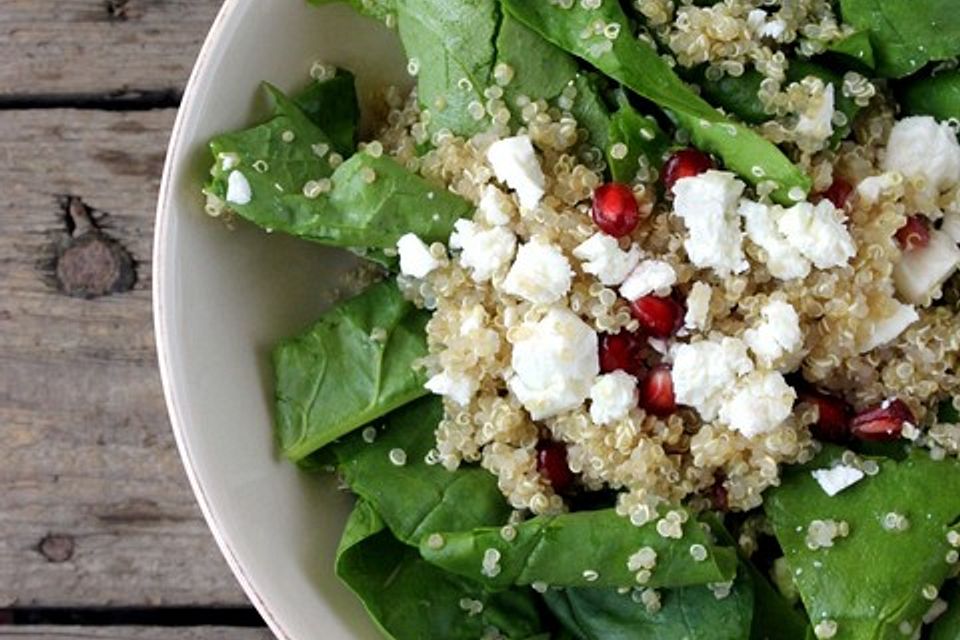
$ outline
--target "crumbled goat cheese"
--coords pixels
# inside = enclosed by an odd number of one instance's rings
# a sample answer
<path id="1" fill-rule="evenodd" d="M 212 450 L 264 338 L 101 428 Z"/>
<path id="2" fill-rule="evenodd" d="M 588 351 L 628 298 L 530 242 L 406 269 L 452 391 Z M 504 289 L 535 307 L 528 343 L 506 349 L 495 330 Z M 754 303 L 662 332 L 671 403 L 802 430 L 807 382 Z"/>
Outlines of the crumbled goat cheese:
<path id="1" fill-rule="evenodd" d="M 461 336 L 466 336 L 487 326 L 488 315 L 484 307 L 480 304 L 475 304 L 466 311 L 462 313 L 459 331 Z"/>
<path id="2" fill-rule="evenodd" d="M 876 176 L 870 176 L 864 179 L 858 184 L 856 189 L 858 197 L 866 204 L 872 205 L 879 201 L 881 197 L 889 193 L 902 183 L 902 179 L 898 173 L 887 172 Z"/>
<path id="3" fill-rule="evenodd" d="M 960 210 L 956 209 L 952 209 L 945 211 L 944 216 L 942 219 L 941 230 L 949 236 L 955 242 L 960 243 Z"/>
<path id="4" fill-rule="evenodd" d="M 479 386 L 477 381 L 471 377 L 456 372 L 443 371 L 431 377 L 425 384 L 425 388 L 435 394 L 444 396 L 462 406 L 468 405 Z"/>
<path id="5" fill-rule="evenodd" d="M 749 374 L 740 380 L 728 397 L 723 400 L 719 413 L 719 419 L 731 428 L 750 438 L 770 431 L 780 425 L 791 415 L 796 396 L 795 390 L 787 384 L 780 372 L 759 370 Z"/>
<path id="6" fill-rule="evenodd" d="M 726 392 L 735 384 L 739 377 L 753 371 L 754 365 L 748 355 L 746 343 L 738 339 L 724 336 L 721 340 L 707 340 L 690 344 L 679 344 L 672 349 L 673 361 L 672 376 L 676 401 L 681 404 L 695 408 L 703 420 L 711 421 L 717 418 Z"/>
<path id="7" fill-rule="evenodd" d="M 658 296 L 668 296 L 672 287 L 677 281 L 677 275 L 672 265 L 664 261 L 658 260 L 645 260 L 640 262 L 630 275 L 625 280 L 619 290 L 622 297 L 631 302 L 652 293 Z"/>
<path id="8" fill-rule="evenodd" d="M 800 135 L 818 140 L 825 140 L 833 134 L 833 128 L 832 119 L 834 115 L 834 108 L 835 100 L 833 84 L 827 83 L 813 114 L 801 113 L 795 130 Z"/>
<path id="9" fill-rule="evenodd" d="M 915 116 L 902 119 L 894 125 L 888 141 L 883 166 L 885 171 L 898 171 L 909 180 L 924 179 L 924 191 L 929 197 L 933 197 L 960 182 L 960 147 L 955 134 L 947 123 L 939 123 L 931 116 Z"/>
<path id="10" fill-rule="evenodd" d="M 742 235 L 735 209 L 738 200 L 746 185 L 730 172 L 710 170 L 701 175 L 679 179 L 672 188 L 675 195 L 674 208 L 677 215 L 682 218 L 689 234 L 683 244 L 692 263 L 700 268 L 712 268 L 722 277 L 747 270 L 749 266 L 744 256 L 742 246 Z"/>
<path id="11" fill-rule="evenodd" d="M 428 246 L 414 233 L 407 233 L 398 240 L 396 245 L 399 256 L 401 273 L 416 278 L 423 278 L 431 272 L 440 266 L 440 262 L 433 256 Z"/>
<path id="12" fill-rule="evenodd" d="M 622 419 L 628 415 L 630 408 L 637 404 L 637 393 L 636 378 L 622 371 L 617 371 L 599 376 L 590 389 L 590 397 L 591 401 L 590 412 L 591 417 L 595 424 L 606 425 Z"/>
<path id="13" fill-rule="evenodd" d="M 488 280 L 496 273 L 507 266 L 514 255 L 516 248 L 516 237 L 512 232 L 502 227 L 485 228 L 470 220 L 460 219 L 455 222 L 455 230 L 450 237 L 449 244 L 451 248 L 461 250 L 458 260 L 463 267 L 471 270 L 471 276 L 475 282 L 483 282 Z"/>
<path id="14" fill-rule="evenodd" d="M 765 264 L 770 275 L 781 280 L 786 280 L 806 277 L 810 270 L 810 263 L 777 228 L 777 221 L 784 211 L 779 205 L 768 205 L 744 199 L 740 202 L 738 212 L 745 222 L 745 228 L 748 238 L 765 252 Z"/>
<path id="15" fill-rule="evenodd" d="M 911 325 L 919 319 L 919 315 L 913 306 L 904 304 L 894 300 L 895 309 L 891 315 L 870 325 L 866 338 L 861 341 L 860 353 L 865 353 L 875 348 L 888 344 L 894 340 Z"/>
<path id="16" fill-rule="evenodd" d="M 929 243 L 924 247 L 903 251 L 901 259 L 894 268 L 893 277 L 896 288 L 902 299 L 912 304 L 923 305 L 927 304 L 938 289 L 956 270 L 960 262 L 960 252 L 955 241 L 945 232 L 931 228 Z"/>
<path id="17" fill-rule="evenodd" d="M 539 322 L 525 322 L 514 335 L 511 362 L 514 374 L 508 381 L 509 387 L 534 420 L 541 420 L 578 407 L 584 402 L 599 371 L 597 334 L 574 313 L 563 307 L 552 307 Z"/>
<path id="18" fill-rule="evenodd" d="M 622 251 L 616 239 L 606 234 L 598 232 L 573 249 L 573 255 L 582 261 L 581 266 L 584 272 L 595 275 L 602 284 L 609 286 L 620 284 L 634 268 L 641 258 L 641 251 L 636 244 L 631 245 L 629 251 Z"/>
<path id="19" fill-rule="evenodd" d="M 783 211 L 777 221 L 778 230 L 798 251 L 819 269 L 826 269 L 843 265 L 856 253 L 855 243 L 845 225 L 844 215 L 828 200 L 824 199 L 816 205 L 806 202 L 801 202 Z"/>
<path id="20" fill-rule="evenodd" d="M 864 478 L 864 474 L 861 470 L 854 467 L 840 464 L 831 468 L 814 470 L 810 473 L 828 496 L 832 497 Z"/>
<path id="21" fill-rule="evenodd" d="M 761 310 L 762 321 L 755 327 L 747 330 L 744 334 L 743 340 L 755 355 L 758 363 L 767 368 L 789 370 L 796 367 L 803 345 L 803 336 L 798 315 L 792 304 L 779 300 L 770 300 Z"/>
<path id="22" fill-rule="evenodd" d="M 535 209 L 545 192 L 545 178 L 533 147 L 530 137 L 525 134 L 496 141 L 488 148 L 487 159 L 497 178 L 516 192 L 521 206 L 525 209 Z"/>
<path id="23" fill-rule="evenodd" d="M 249 182 L 241 171 L 233 170 L 228 177 L 228 186 L 225 200 L 229 203 L 239 205 L 245 205 L 250 203 L 252 199 L 252 190 Z"/>
<path id="24" fill-rule="evenodd" d="M 507 225 L 511 220 L 511 204 L 508 197 L 499 188 L 491 184 L 487 184 L 484 188 L 481 198 L 478 205 L 478 212 L 482 221 L 491 226 L 500 226 Z"/>
<path id="25" fill-rule="evenodd" d="M 684 319 L 684 324 L 687 329 L 706 330 L 709 317 L 710 303 L 712 295 L 712 288 L 708 284 L 698 281 L 693 284 L 686 301 L 687 310 Z"/>
<path id="26" fill-rule="evenodd" d="M 559 248 L 538 238 L 534 238 L 519 248 L 514 262 L 502 284 L 502 291 L 517 296 L 537 304 L 550 304 L 562 299 L 570 289 L 573 273 L 567 259 Z"/>

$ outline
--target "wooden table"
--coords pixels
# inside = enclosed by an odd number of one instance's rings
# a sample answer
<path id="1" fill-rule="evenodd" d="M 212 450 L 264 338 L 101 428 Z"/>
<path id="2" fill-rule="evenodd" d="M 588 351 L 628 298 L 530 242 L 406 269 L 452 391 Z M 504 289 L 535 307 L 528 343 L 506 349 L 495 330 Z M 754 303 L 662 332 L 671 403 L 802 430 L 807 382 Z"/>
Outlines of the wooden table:
<path id="1" fill-rule="evenodd" d="M 169 428 L 156 367 L 151 318 L 151 245 L 155 202 L 167 140 L 185 81 L 203 38 L 220 4 L 219 0 L 0 0 L 0 485 L 0 638 L 132 638 L 164 640 L 250 640 L 270 637 L 232 577 L 200 515 L 186 481 Z"/>

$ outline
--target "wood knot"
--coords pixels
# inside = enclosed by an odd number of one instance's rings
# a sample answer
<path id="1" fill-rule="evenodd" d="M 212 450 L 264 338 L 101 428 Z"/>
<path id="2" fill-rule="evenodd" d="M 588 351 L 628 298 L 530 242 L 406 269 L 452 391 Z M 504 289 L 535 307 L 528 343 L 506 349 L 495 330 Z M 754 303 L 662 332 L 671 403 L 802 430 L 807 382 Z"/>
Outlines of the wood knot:
<path id="1" fill-rule="evenodd" d="M 101 231 L 91 217 L 89 209 L 80 198 L 68 197 L 65 204 L 66 221 L 68 236 L 58 249 L 54 270 L 57 286 L 64 294 L 89 299 L 130 290 L 136 282 L 136 273 L 133 259 L 124 247 Z"/>
<path id="2" fill-rule="evenodd" d="M 38 543 L 38 550 L 50 563 L 62 563 L 70 560 L 73 556 L 75 548 L 75 541 L 70 535 L 49 534 Z"/>
<path id="3" fill-rule="evenodd" d="M 112 20 L 123 21 L 128 19 L 128 4 L 129 0 L 105 0 L 104 3 L 108 18 Z"/>

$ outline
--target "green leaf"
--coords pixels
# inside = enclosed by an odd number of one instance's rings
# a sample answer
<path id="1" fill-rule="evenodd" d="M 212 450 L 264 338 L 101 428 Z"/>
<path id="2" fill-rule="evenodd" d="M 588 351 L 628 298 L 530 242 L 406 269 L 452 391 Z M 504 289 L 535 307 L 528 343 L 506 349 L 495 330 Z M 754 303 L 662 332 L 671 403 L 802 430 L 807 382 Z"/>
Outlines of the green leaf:
<path id="1" fill-rule="evenodd" d="M 854 66 L 871 70 L 875 68 L 876 62 L 872 45 L 870 39 L 870 34 L 865 31 L 857 31 L 849 36 L 828 46 L 827 51 L 847 61 L 852 62 Z"/>
<path id="2" fill-rule="evenodd" d="M 954 530 L 960 511 L 960 461 L 932 461 L 928 454 L 916 451 L 904 461 L 878 460 L 881 469 L 876 476 L 867 477 L 834 497 L 827 496 L 810 474 L 812 468 L 826 468 L 840 458 L 840 449 L 830 446 L 809 466 L 786 470 L 781 486 L 767 493 L 765 507 L 812 622 L 826 617 L 838 622 L 837 640 L 852 640 L 899 637 L 901 622 L 915 626 L 931 604 L 920 593 L 925 584 L 939 587 L 954 568 L 944 560 L 950 546 L 946 540 L 947 531 Z M 810 550 L 805 541 L 809 524 L 816 519 L 848 522 L 849 537 L 835 539 L 833 547 Z M 883 517 L 889 513 L 901 514 L 909 520 L 909 530 L 896 532 L 883 528 Z"/>
<path id="3" fill-rule="evenodd" d="M 639 157 L 644 156 L 647 166 L 659 170 L 670 141 L 654 119 L 640 114 L 625 100 L 621 100 L 620 106 L 610 119 L 608 142 L 606 147 L 607 159 L 612 177 L 615 181 L 629 183 L 636 178 L 639 168 Z M 617 158 L 613 156 L 613 144 L 624 144 L 628 152 L 625 157 Z"/>
<path id="4" fill-rule="evenodd" d="M 937 120 L 960 119 L 960 71 L 953 70 L 908 80 L 900 88 L 898 94 L 901 101 L 901 105 L 905 112 L 912 115 L 933 115 Z"/>
<path id="5" fill-rule="evenodd" d="M 435 443 L 434 430 L 443 416 L 442 402 L 438 397 L 429 396 L 392 411 L 376 429 L 376 439 L 369 443 L 356 431 L 328 448 L 336 459 L 338 469 L 352 491 L 374 506 L 398 539 L 415 547 L 424 536 L 437 531 L 464 530 L 506 522 L 511 511 L 497 486 L 496 476 L 483 469 L 465 466 L 452 473 L 440 465 L 428 465 L 424 458 Z M 404 451 L 406 464 L 398 467 L 389 459 L 392 450 Z"/>
<path id="6" fill-rule="evenodd" d="M 503 5 L 509 13 L 553 43 L 590 63 L 602 72 L 671 113 L 689 132 L 696 146 L 721 156 L 726 166 L 752 183 L 759 182 L 753 167 L 762 169 L 765 180 L 774 180 L 779 186 L 774 195 L 781 202 L 790 203 L 788 192 L 798 187 L 805 195 L 811 187 L 811 180 L 775 146 L 747 127 L 734 123 L 693 92 L 660 57 L 652 46 L 630 34 L 628 30 L 629 21 L 617 2 L 605 2 L 597 9 L 585 9 L 578 3 L 568 10 L 551 3 L 520 0 L 504 0 Z M 592 28 L 597 21 L 619 24 L 624 30 L 608 50 L 604 48 L 611 43 L 603 34 L 584 36 L 593 33 Z"/>
<path id="7" fill-rule="evenodd" d="M 752 563 L 744 561 L 741 566 L 746 570 L 752 580 L 754 591 L 754 609 L 750 636 L 750 640 L 805 640 L 811 632 L 807 619 L 785 599 Z"/>
<path id="8" fill-rule="evenodd" d="M 736 567 L 736 555 L 733 549 L 714 545 L 709 535 L 693 518 L 684 525 L 681 539 L 665 538 L 659 535 L 653 522 L 638 528 L 610 509 L 536 517 L 516 525 L 516 538 L 508 542 L 497 527 L 443 533 L 444 545 L 437 549 L 421 541 L 421 552 L 426 559 L 449 571 L 479 580 L 494 589 L 542 582 L 554 586 L 616 587 L 635 585 L 635 572 L 628 569 L 628 558 L 643 547 L 651 547 L 657 552 L 657 564 L 648 583 L 651 587 L 678 586 L 723 581 L 732 578 Z M 491 578 L 481 575 L 485 555 L 490 548 L 501 553 L 498 573 Z M 694 544 L 704 545 L 709 557 L 699 563 L 692 558 L 689 547 Z"/>
<path id="9" fill-rule="evenodd" d="M 334 77 L 326 80 L 312 82 L 306 89 L 294 96 L 293 100 L 307 118 L 327 133 L 334 150 L 345 156 L 351 156 L 356 148 L 360 111 L 353 73 L 339 68 Z"/>
<path id="10" fill-rule="evenodd" d="M 876 62 L 875 66 L 878 74 L 885 77 L 899 78 L 914 73 L 930 61 L 945 60 L 960 53 L 960 15 L 953 0 L 839 0 L 843 21 L 864 32 L 868 32 Z"/>
<path id="11" fill-rule="evenodd" d="M 405 300 L 393 281 L 385 281 L 372 286 L 359 295 L 343 302 L 327 312 L 306 333 L 281 343 L 274 351 L 277 405 L 277 430 L 282 451 L 290 459 L 299 460 L 341 436 L 427 393 L 424 388 L 425 376 L 412 365 L 426 354 L 425 326 L 430 314 Z"/>
<path id="12" fill-rule="evenodd" d="M 607 150 L 610 145 L 610 112 L 601 95 L 601 91 L 598 85 L 600 79 L 595 73 L 580 73 L 574 80 L 574 85 L 577 91 L 577 95 L 573 103 L 571 113 L 576 120 L 579 127 L 587 131 L 589 144 L 603 151 Z"/>
<path id="13" fill-rule="evenodd" d="M 960 424 L 960 412 L 955 407 L 951 398 L 948 398 L 941 401 L 938 405 L 937 420 L 942 423 Z"/>
<path id="14" fill-rule="evenodd" d="M 728 597 L 718 599 L 710 589 L 704 586 L 691 586 L 661 591 L 661 609 L 651 614 L 644 604 L 635 601 L 631 595 L 618 593 L 617 589 L 573 588 L 547 591 L 543 597 L 553 613 L 570 632 L 582 640 L 649 640 L 672 639 L 701 640 L 745 640 L 749 635 L 753 613 L 754 591 L 750 577 L 741 570 Z"/>
<path id="15" fill-rule="evenodd" d="M 537 634 L 542 630 L 533 594 L 526 590 L 514 590 L 495 593 L 485 592 L 480 586 L 465 579 L 439 570 L 423 560 L 414 548 L 402 544 L 386 530 L 375 509 L 361 499 L 357 504 L 347 524 L 337 553 L 336 574 L 359 597 L 370 616 L 386 636 L 398 640 L 420 640 L 434 638 L 454 640 L 477 640 L 492 626 L 510 638 L 522 639 Z M 467 600 L 479 603 L 483 609 L 473 616 L 461 604 L 468 604 Z"/>
<path id="16" fill-rule="evenodd" d="M 929 640 L 960 640 L 960 589 L 958 589 L 955 582 L 939 596 L 947 602 L 949 608 L 933 623 L 929 636 Z"/>
<path id="17" fill-rule="evenodd" d="M 578 66 L 572 57 L 543 38 L 537 33 L 509 15 L 504 15 L 496 40 L 497 63 L 507 64 L 513 71 L 513 78 L 504 88 L 508 105 L 514 109 L 516 97 L 525 96 L 534 100 L 539 99 L 551 100 L 559 95 L 568 84 L 577 78 L 579 71 Z"/>

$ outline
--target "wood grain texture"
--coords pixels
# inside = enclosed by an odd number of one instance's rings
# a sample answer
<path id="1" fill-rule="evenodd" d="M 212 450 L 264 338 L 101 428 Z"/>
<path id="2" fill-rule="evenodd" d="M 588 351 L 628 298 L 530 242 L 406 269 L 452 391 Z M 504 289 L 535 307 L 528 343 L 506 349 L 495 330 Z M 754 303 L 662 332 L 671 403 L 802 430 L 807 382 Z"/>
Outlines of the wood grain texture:
<path id="1" fill-rule="evenodd" d="M 274 636 L 266 629 L 252 629 L 213 627 L 199 627 L 181 628 L 159 627 L 77 627 L 59 626 L 37 627 L 0 627 L 0 640 L 223 640 L 268 640 Z"/>
<path id="2" fill-rule="evenodd" d="M 0 6 L 0 95 L 96 94 L 110 92 L 180 90 L 185 83 L 201 43 L 220 5 L 220 0 L 3 0 Z"/>
<path id="3" fill-rule="evenodd" d="M 155 201 L 164 151 L 175 113 L 171 110 L 124 113 L 95 111 L 36 110 L 0 112 L 0 488 L 0 606 L 68 606 L 235 605 L 247 603 L 215 546 L 188 487 L 169 428 L 156 366 L 150 307 L 150 256 Z M 137 278 L 132 290 L 89 300 L 68 296 L 58 290 L 51 261 L 70 237 L 64 209 L 66 195 L 78 196 L 92 211 L 92 222 L 133 256 Z M 176 8 L 181 2 L 155 2 Z"/>

